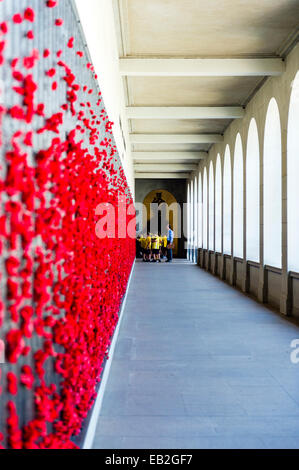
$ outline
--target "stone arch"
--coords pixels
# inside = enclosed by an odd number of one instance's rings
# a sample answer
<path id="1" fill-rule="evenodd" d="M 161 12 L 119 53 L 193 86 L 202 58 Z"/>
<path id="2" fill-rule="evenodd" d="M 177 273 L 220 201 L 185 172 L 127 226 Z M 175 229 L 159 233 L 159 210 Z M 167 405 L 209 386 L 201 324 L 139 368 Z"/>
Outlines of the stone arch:
<path id="1" fill-rule="evenodd" d="M 160 189 L 156 190 L 153 190 L 149 193 L 147 195 L 144 199 L 143 203 L 146 209 L 146 218 L 148 226 L 153 215 L 150 207 L 153 201 L 161 199 L 161 203 L 165 202 L 168 207 L 174 207 L 173 204 L 179 206 L 177 200 L 172 193 L 164 189 Z M 174 250 L 174 255 L 177 256 L 178 252 L 178 242 L 177 233 L 176 227 L 180 227 L 180 218 L 178 212 L 170 210 L 169 215 L 169 222 L 174 229 L 174 237 L 175 235 L 174 242 L 175 247 Z"/>

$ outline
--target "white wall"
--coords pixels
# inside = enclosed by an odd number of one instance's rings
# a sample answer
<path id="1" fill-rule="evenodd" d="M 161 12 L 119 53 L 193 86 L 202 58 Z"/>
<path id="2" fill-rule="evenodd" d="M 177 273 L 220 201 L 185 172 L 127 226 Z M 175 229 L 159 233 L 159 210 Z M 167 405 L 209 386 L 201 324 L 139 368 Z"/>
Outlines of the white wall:
<path id="1" fill-rule="evenodd" d="M 112 2 L 105 0 L 75 0 L 76 4 L 95 70 L 98 75 L 98 79 L 106 109 L 110 120 L 115 123 L 113 133 L 120 156 L 122 159 L 124 170 L 132 193 L 134 196 L 134 174 L 132 158 L 130 149 L 129 136 L 125 111 L 125 104 L 123 84 L 119 72 L 119 56 L 117 44 L 117 37 L 114 19 Z M 121 118 L 126 144 L 126 150 L 125 152 L 124 144 L 119 122 L 120 117 Z"/>

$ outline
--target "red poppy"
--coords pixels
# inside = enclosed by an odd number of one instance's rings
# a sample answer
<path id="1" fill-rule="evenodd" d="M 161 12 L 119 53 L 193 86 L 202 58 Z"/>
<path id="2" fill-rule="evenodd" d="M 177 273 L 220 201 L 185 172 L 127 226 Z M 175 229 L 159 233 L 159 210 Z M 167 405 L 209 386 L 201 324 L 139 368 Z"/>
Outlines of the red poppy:
<path id="1" fill-rule="evenodd" d="M 58 3 L 58 0 L 47 0 L 46 2 L 46 6 L 50 8 L 56 7 Z"/>
<path id="2" fill-rule="evenodd" d="M 0 25 L 0 29 L 3 34 L 7 34 L 8 32 L 8 27 L 7 22 L 2 22 Z"/>
<path id="3" fill-rule="evenodd" d="M 34 34 L 33 31 L 28 31 L 27 34 L 27 38 L 31 40 L 35 39 L 34 38 Z"/>
<path id="4" fill-rule="evenodd" d="M 13 22 L 17 24 L 19 24 L 23 22 L 23 19 L 21 15 L 19 14 L 15 14 L 13 17 Z"/>
<path id="5" fill-rule="evenodd" d="M 35 18 L 35 13 L 33 9 L 28 7 L 28 9 L 27 7 L 24 13 L 24 19 L 30 22 L 34 22 Z"/>

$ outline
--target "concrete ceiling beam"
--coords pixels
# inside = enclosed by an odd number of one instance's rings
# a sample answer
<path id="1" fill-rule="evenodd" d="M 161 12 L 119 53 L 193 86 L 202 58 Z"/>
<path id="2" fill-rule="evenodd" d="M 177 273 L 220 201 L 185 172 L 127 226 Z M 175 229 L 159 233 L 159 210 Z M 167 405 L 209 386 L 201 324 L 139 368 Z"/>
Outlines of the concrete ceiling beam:
<path id="1" fill-rule="evenodd" d="M 179 119 L 187 119 L 191 120 L 198 119 L 233 119 L 242 118 L 246 111 L 241 107 L 237 106 L 213 107 L 144 107 L 136 107 L 132 106 L 126 108 L 128 119 Z"/>
<path id="2" fill-rule="evenodd" d="M 139 144 L 143 143 L 148 144 L 197 144 L 214 143 L 218 143 L 223 142 L 223 136 L 220 134 L 130 134 L 130 140 L 132 144 Z"/>
<path id="3" fill-rule="evenodd" d="M 285 64 L 282 59 L 278 58 L 182 58 L 124 58 L 120 58 L 120 72 L 122 76 L 157 76 L 164 77 L 168 76 L 213 77 L 254 76 L 279 76 L 285 71 Z"/>

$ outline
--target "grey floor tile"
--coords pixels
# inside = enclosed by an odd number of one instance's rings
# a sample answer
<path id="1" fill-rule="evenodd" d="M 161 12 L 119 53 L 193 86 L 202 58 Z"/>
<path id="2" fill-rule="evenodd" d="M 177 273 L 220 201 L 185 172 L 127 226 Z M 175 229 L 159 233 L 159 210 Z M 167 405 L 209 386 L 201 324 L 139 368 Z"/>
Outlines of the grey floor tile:
<path id="1" fill-rule="evenodd" d="M 123 437 L 115 436 L 116 437 L 108 436 L 110 437 L 102 436 L 96 436 L 96 440 L 94 444 L 94 448 L 99 449 L 123 449 L 127 448 L 124 443 L 124 439 Z"/>
<path id="2" fill-rule="evenodd" d="M 115 391 L 107 390 L 103 400 L 101 412 L 101 416 L 117 416 L 125 414 L 126 406 L 127 405 L 128 393 L 122 389 L 121 390 Z"/>
<path id="3" fill-rule="evenodd" d="M 298 417 L 283 416 L 283 417 L 238 417 L 220 417 L 210 418 L 215 428 L 217 434 L 224 436 L 255 437 L 265 438 L 266 437 L 277 437 L 283 435 L 286 437 L 297 437 L 299 432 L 299 422 Z"/>
<path id="4" fill-rule="evenodd" d="M 270 438 L 272 437 L 268 438 L 267 437 L 263 438 L 263 440 L 264 444 L 267 449 L 299 449 L 299 439 L 297 438 L 288 437 L 282 436 L 278 436 L 280 437 Z"/>
<path id="5" fill-rule="evenodd" d="M 168 389 L 166 394 L 158 390 L 155 394 L 132 394 L 129 396 L 126 408 L 126 414 L 135 416 L 139 415 L 144 416 L 182 416 L 186 415 L 184 403 L 181 395 Z"/>
<path id="6" fill-rule="evenodd" d="M 212 437 L 182 438 L 178 439 L 172 438 L 163 438 L 125 438 L 122 444 L 123 448 L 129 449 L 133 448 L 142 449 L 262 449 L 266 448 L 266 444 L 261 439 L 255 438 L 232 438 Z"/>
<path id="7" fill-rule="evenodd" d="M 162 416 L 155 417 L 143 416 L 119 416 L 115 417 L 112 416 L 108 417 L 101 417 L 98 424 L 95 439 L 95 447 L 98 436 L 140 437 L 140 436 L 149 437 L 167 437 L 176 438 L 180 437 L 215 436 L 216 434 L 214 426 L 209 418 L 201 417 L 184 417 Z"/>

